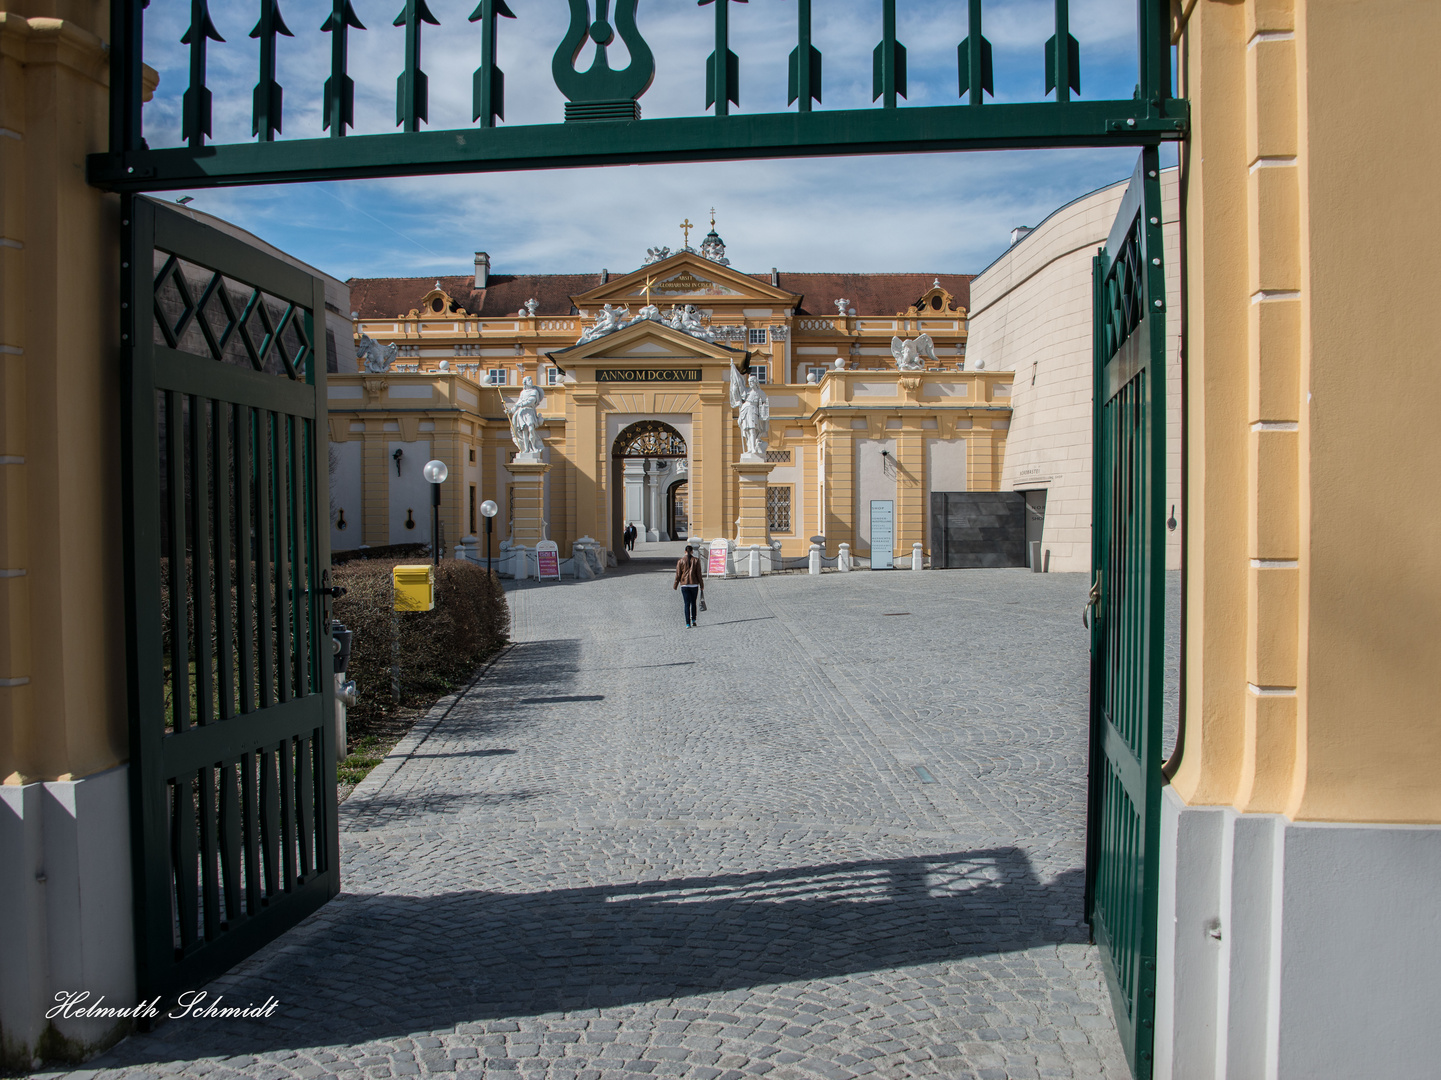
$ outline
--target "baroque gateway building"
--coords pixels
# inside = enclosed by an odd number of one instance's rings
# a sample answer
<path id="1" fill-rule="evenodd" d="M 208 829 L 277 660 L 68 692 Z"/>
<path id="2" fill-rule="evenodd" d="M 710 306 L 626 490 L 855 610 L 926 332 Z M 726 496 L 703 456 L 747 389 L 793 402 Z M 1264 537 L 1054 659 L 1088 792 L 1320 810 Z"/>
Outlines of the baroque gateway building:
<path id="1" fill-rule="evenodd" d="M 818 535 L 831 559 L 845 543 L 858 560 L 872 556 L 872 517 L 891 533 L 891 556 L 909 561 L 916 543 L 933 566 L 1025 565 L 1026 498 L 999 492 L 1010 414 L 1011 373 L 966 363 L 970 275 L 741 273 L 729 265 L 714 229 L 698 250 L 659 251 L 633 273 L 492 275 L 488 254 L 476 254 L 474 277 L 353 279 L 349 282 L 357 348 L 356 369 L 330 376 L 332 547 L 336 551 L 430 540 L 431 496 L 421 468 L 432 458 L 446 462 L 450 474 L 441 488 L 441 542 L 447 551 L 484 530 L 483 502 L 498 504 L 494 540 L 531 548 L 544 538 L 569 556 L 576 541 L 592 540 L 624 559 L 624 528 L 634 523 L 642 540 L 722 539 L 802 557 Z M 542 390 L 539 454 L 518 455 L 509 416 L 528 381 Z M 751 379 L 765 397 L 762 442 L 748 455 L 737 416 Z"/>

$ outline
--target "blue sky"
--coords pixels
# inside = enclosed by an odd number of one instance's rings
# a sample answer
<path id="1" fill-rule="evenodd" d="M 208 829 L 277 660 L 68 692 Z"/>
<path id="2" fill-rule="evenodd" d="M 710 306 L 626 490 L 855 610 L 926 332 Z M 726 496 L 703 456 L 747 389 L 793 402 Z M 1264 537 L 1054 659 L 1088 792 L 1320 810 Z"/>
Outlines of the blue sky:
<path id="1" fill-rule="evenodd" d="M 1005 248 L 1012 226 L 1035 223 L 1065 201 L 1130 174 L 1135 150 L 1026 151 L 647 166 L 193 191 L 196 208 L 224 216 L 337 277 L 466 274 L 476 250 L 488 250 L 497 273 L 627 271 L 641 264 L 648 246 L 680 247 L 680 221 L 707 222 L 712 205 L 733 263 L 744 270 L 978 272 Z M 645 117 L 703 115 L 704 63 L 713 43 L 713 9 L 688 0 L 640 0 L 639 25 L 657 58 L 656 80 L 641 102 Z M 560 121 L 564 100 L 550 78 L 551 57 L 569 21 L 567 0 L 508 0 L 518 19 L 500 19 L 499 65 L 506 74 L 506 113 L 510 125 Z M 871 52 L 880 39 L 880 0 L 814 0 L 814 44 L 824 53 L 824 108 L 871 108 Z M 786 110 L 787 57 L 795 42 L 795 0 L 731 3 L 732 49 L 740 58 L 740 113 Z M 908 50 L 910 95 L 901 107 L 956 103 L 956 46 L 966 33 L 967 5 L 961 0 L 898 0 L 898 37 Z M 479 64 L 480 27 L 466 21 L 477 0 L 426 0 L 442 26 L 425 28 L 422 65 L 430 81 L 430 129 L 471 127 L 471 73 Z M 258 58 L 254 3 L 211 0 L 212 18 L 227 43 L 209 46 L 215 142 L 248 141 Z M 356 82 L 357 133 L 394 132 L 395 79 L 402 67 L 404 29 L 391 26 L 403 0 L 352 0 L 366 31 L 351 31 L 350 71 Z M 1135 84 L 1135 6 L 1133 0 L 1071 0 L 1072 33 L 1080 40 L 1082 98 L 1130 98 Z M 321 89 L 329 67 L 329 36 L 317 31 L 330 9 L 330 0 L 281 0 L 283 16 L 297 37 L 280 39 L 278 79 L 285 88 L 285 138 L 319 137 Z M 987 0 L 985 32 L 995 51 L 996 101 L 1042 100 L 1043 44 L 1053 31 L 1054 0 Z M 188 24 L 189 3 L 157 0 L 147 12 L 146 60 L 162 77 L 145 117 L 147 139 L 155 147 L 180 144 L 180 99 L 188 79 L 188 50 L 178 43 Z"/>

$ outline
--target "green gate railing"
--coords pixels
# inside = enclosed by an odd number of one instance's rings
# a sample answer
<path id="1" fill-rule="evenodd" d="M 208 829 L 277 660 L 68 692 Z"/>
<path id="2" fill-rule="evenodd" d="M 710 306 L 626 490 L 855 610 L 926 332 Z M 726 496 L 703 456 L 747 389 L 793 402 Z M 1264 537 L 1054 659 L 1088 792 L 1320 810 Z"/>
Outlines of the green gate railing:
<path id="1" fill-rule="evenodd" d="M 329 560 L 325 378 L 324 294 L 322 281 L 151 199 L 126 196 L 123 211 L 123 425 L 133 860 L 137 965 L 141 994 L 170 994 L 218 975 L 338 892 L 333 684 L 328 609 Z"/>
<path id="2" fill-rule="evenodd" d="M 822 55 L 812 42 L 811 0 L 797 0 L 794 14 L 777 3 L 774 35 L 796 40 L 786 69 L 763 70 L 730 50 L 730 0 L 700 0 L 712 10 L 694 15 L 713 21 L 713 52 L 688 61 L 705 72 L 705 115 L 642 120 L 640 101 L 655 76 L 656 60 L 638 19 L 639 0 L 569 0 L 569 26 L 556 25 L 554 53 L 524 58 L 528 66 L 550 67 L 558 92 L 555 123 L 506 126 L 503 73 L 496 63 L 500 18 L 515 18 L 505 0 L 481 0 L 468 19 L 480 27 L 446 24 L 446 33 L 473 35 L 479 66 L 472 77 L 473 127 L 422 131 L 429 118 L 428 77 L 421 64 L 424 30 L 442 25 L 425 0 L 403 0 L 393 26 L 366 29 L 349 0 L 331 0 L 329 15 L 318 30 L 296 27 L 300 36 L 329 34 L 330 67 L 321 91 L 321 127 L 308 138 L 280 139 L 284 90 L 276 79 L 278 54 L 292 37 L 275 0 L 261 0 L 251 37 L 260 40 L 252 113 L 253 142 L 213 145 L 208 71 L 212 52 L 235 48 L 216 27 L 209 0 L 190 0 L 189 77 L 182 104 L 182 146 L 162 147 L 147 144 L 142 115 L 145 0 L 114 0 L 112 5 L 110 149 L 89 158 L 89 182 L 109 190 L 140 191 L 236 184 L 621 164 L 1020 147 L 1144 145 L 1185 137 L 1189 115 L 1187 103 L 1171 96 L 1170 0 L 1136 0 L 1138 35 L 1136 95 L 1120 100 L 1084 100 L 1079 95 L 1083 47 L 1070 33 L 1069 0 L 1054 0 L 1053 34 L 1036 56 L 1050 100 L 996 103 L 991 43 L 984 37 L 983 0 L 965 0 L 967 32 L 957 47 L 957 95 L 965 104 L 899 108 L 907 92 L 906 48 L 897 38 L 897 0 L 876 0 L 871 74 L 874 109 L 816 109 L 823 95 Z M 396 133 L 354 134 L 354 90 L 349 68 L 349 39 L 361 33 L 391 33 L 404 40 L 404 67 L 396 76 Z M 795 112 L 736 114 L 743 81 L 787 85 Z M 235 20 L 232 6 L 215 6 L 232 40 L 248 28 L 255 8 Z M 620 41 L 629 55 L 625 68 L 611 68 L 610 50 Z M 595 57 L 583 72 L 575 64 L 588 45 Z M 535 17 L 533 7 L 516 4 L 520 18 Z"/>
<path id="3" fill-rule="evenodd" d="M 1094 261 L 1094 403 L 1093 543 L 1091 737 L 1086 909 L 1111 991 L 1116 1021 L 1136 1080 L 1151 1077 L 1155 1003 L 1159 820 L 1162 773 L 1161 729 L 1164 661 L 1166 435 L 1165 431 L 1165 289 L 1158 153 L 1144 149 L 1106 244 Z"/>

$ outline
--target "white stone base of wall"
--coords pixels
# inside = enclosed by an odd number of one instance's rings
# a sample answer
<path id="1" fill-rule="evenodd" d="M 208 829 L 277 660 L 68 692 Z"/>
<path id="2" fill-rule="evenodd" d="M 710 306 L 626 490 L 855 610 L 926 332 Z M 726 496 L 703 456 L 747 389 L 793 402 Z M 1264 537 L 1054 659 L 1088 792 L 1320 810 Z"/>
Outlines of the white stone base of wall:
<path id="1" fill-rule="evenodd" d="M 51 1052 L 75 1059 L 100 1048 L 129 1027 L 129 1022 L 110 1019 L 45 1018 L 59 992 L 88 990 L 92 1006 L 103 994 L 105 1006 L 131 1007 L 136 1001 L 130 855 L 128 768 L 122 766 L 78 780 L 0 786 L 0 970 L 0 1051 L 8 1065 L 28 1065 L 40 1048 L 48 1026 L 55 1031 L 46 1041 Z"/>
<path id="2" fill-rule="evenodd" d="M 1155 1068 L 1156 1080 L 1355 1080 L 1364 1076 L 1406 1080 L 1437 1077 L 1441 1045 L 1441 826 L 1363 825 L 1289 821 L 1279 815 L 1239 814 L 1230 808 L 1188 807 L 1167 787 L 1162 804 Z"/>

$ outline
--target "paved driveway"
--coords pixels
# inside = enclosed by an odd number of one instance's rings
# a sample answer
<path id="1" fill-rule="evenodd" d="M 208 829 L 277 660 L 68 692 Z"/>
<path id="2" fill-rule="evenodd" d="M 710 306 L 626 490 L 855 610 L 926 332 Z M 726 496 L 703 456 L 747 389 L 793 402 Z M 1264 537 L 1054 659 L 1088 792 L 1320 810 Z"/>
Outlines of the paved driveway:
<path id="1" fill-rule="evenodd" d="M 593 582 L 524 586 L 511 593 L 516 644 L 444 715 L 422 725 L 343 807 L 344 895 L 210 988 L 231 1003 L 281 1001 L 270 1021 L 174 1021 L 118 1047 L 99 1063 L 107 1076 L 205 1075 L 211 1078 L 388 1077 L 447 1071 L 486 1077 L 1043 1077 L 1128 1076 L 1093 949 L 1082 925 L 1086 664 L 1080 617 L 1085 578 L 1011 571 L 891 572 L 714 582 L 700 628 L 686 630 L 668 572 L 637 564 Z"/>

